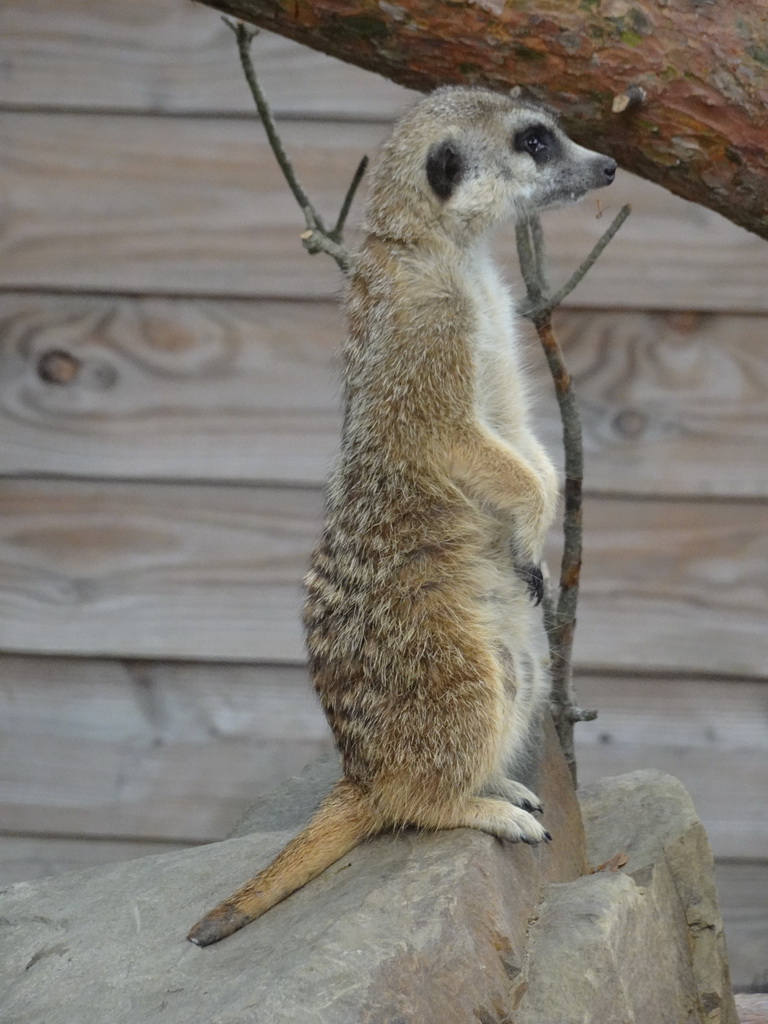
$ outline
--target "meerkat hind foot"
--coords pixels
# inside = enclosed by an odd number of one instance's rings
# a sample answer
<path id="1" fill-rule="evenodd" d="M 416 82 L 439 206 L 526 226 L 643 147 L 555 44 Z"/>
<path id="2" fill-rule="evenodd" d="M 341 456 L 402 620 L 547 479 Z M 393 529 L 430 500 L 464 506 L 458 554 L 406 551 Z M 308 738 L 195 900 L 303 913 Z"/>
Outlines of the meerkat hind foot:
<path id="1" fill-rule="evenodd" d="M 543 812 L 543 805 L 536 794 L 522 784 L 503 775 L 499 774 L 494 776 L 484 785 L 481 795 L 502 797 L 510 803 L 527 811 Z"/>
<path id="2" fill-rule="evenodd" d="M 518 806 L 514 806 L 504 800 L 485 797 L 475 797 L 468 800 L 451 813 L 439 816 L 431 825 L 436 828 L 455 828 L 466 827 L 484 831 L 511 842 L 522 842 L 533 844 L 551 840 L 551 836 L 542 826 L 532 814 Z"/>

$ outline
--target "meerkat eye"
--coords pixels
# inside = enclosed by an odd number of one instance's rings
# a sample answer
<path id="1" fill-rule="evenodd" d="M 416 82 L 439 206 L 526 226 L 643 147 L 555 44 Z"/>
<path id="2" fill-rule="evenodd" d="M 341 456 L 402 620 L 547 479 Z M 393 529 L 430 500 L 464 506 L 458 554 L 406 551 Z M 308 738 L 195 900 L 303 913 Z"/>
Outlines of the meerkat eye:
<path id="1" fill-rule="evenodd" d="M 546 163 L 553 154 L 556 140 L 551 130 L 543 125 L 537 124 L 517 132 L 514 137 L 514 147 L 516 151 L 528 153 L 538 165 Z"/>

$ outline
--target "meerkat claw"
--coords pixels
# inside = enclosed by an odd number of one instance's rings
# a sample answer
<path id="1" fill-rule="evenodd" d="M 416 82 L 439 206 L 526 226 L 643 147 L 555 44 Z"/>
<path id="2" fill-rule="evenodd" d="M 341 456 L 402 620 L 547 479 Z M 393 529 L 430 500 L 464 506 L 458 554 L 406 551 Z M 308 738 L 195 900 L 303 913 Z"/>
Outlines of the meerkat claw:
<path id="1" fill-rule="evenodd" d="M 525 799 L 518 805 L 523 809 L 531 813 L 536 813 L 543 814 L 543 805 L 539 802 L 534 803 L 526 799 Z"/>
<path id="2" fill-rule="evenodd" d="M 527 585 L 529 598 L 534 606 L 539 606 L 544 597 L 544 587 L 543 574 L 540 565 L 532 564 L 527 566 L 521 567 L 516 570 L 518 576 L 524 580 Z"/>
<path id="3" fill-rule="evenodd" d="M 543 805 L 535 793 L 522 784 L 501 774 L 496 774 L 489 779 L 483 789 L 484 794 L 499 796 L 525 811 L 543 813 Z"/>

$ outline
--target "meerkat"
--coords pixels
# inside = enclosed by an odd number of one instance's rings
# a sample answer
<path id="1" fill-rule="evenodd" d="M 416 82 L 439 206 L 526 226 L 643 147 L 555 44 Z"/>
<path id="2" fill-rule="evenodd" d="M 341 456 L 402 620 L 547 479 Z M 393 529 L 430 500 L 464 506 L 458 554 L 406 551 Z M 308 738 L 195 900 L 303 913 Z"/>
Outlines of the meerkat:
<path id="1" fill-rule="evenodd" d="M 541 598 L 540 558 L 559 494 L 555 469 L 532 432 L 511 298 L 489 254 L 489 232 L 533 212 L 568 203 L 614 180 L 616 162 L 570 141 L 546 108 L 480 88 L 444 87 L 419 102 L 397 124 L 372 173 L 365 239 L 353 260 L 345 304 L 348 332 L 343 354 L 345 412 L 340 453 L 328 487 L 325 525 L 307 576 L 304 620 L 311 675 L 341 756 L 343 775 L 308 825 L 271 864 L 193 927 L 189 939 L 202 947 L 235 932 L 315 877 L 362 841 L 384 830 L 475 828 L 512 842 L 540 843 L 552 838 L 534 814 L 542 809 L 536 794 L 514 779 L 550 687 L 535 604 Z"/>

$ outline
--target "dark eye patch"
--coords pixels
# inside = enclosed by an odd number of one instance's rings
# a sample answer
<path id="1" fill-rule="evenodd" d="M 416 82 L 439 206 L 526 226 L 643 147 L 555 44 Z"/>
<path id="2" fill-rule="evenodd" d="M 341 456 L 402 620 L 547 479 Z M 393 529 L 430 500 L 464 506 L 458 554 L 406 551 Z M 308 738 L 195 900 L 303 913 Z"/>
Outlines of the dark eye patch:
<path id="1" fill-rule="evenodd" d="M 426 169 L 427 178 L 431 187 L 440 200 L 445 201 L 449 198 L 462 178 L 465 172 L 465 161 L 462 153 L 453 140 L 445 140 L 431 147 L 427 158 Z"/>
<path id="2" fill-rule="evenodd" d="M 532 157 L 537 165 L 544 165 L 559 154 L 560 145 L 558 139 L 550 128 L 537 122 L 521 130 L 514 134 L 513 144 L 515 151 L 527 153 Z"/>

